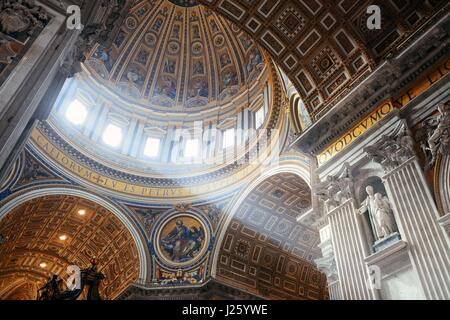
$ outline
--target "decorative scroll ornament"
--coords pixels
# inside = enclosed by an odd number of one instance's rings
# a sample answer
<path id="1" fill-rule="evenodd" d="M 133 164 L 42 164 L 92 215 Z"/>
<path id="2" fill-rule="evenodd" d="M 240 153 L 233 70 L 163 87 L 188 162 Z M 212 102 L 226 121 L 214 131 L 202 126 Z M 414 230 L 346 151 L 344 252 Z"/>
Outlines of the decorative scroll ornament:
<path id="1" fill-rule="evenodd" d="M 420 141 L 421 148 L 426 158 L 425 170 L 430 170 L 434 165 L 439 154 L 446 155 L 450 155 L 450 102 L 447 102 L 438 106 L 439 115 L 430 117 L 422 122 L 421 127 L 416 136 L 417 140 Z"/>
<path id="2" fill-rule="evenodd" d="M 325 201 L 327 205 L 329 210 L 337 207 L 346 201 L 354 198 L 353 186 L 354 186 L 353 178 L 350 173 L 349 165 L 346 163 L 339 173 L 334 176 L 327 176 L 326 180 L 320 183 L 314 187 L 314 193 L 320 200 Z"/>
<path id="3" fill-rule="evenodd" d="M 383 135 L 381 141 L 371 146 L 364 148 L 364 150 L 372 161 L 381 164 L 386 174 L 399 166 L 406 161 L 415 156 L 414 145 L 415 145 L 415 141 L 410 135 L 406 125 L 401 124 L 393 134 L 389 135 Z"/>

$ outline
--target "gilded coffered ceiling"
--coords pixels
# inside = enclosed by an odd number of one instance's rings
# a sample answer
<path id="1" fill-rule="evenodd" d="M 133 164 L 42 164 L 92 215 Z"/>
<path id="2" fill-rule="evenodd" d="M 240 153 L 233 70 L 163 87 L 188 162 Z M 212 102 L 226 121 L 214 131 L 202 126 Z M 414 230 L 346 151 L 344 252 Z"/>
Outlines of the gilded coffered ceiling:
<path id="1" fill-rule="evenodd" d="M 0 248 L 0 299 L 36 299 L 36 288 L 42 287 L 51 275 L 56 274 L 65 280 L 67 277 L 66 270 L 69 265 L 77 265 L 82 269 L 90 266 L 91 257 L 97 257 L 99 262 L 99 270 L 106 276 L 100 288 L 101 295 L 107 299 L 114 298 L 132 282 L 138 278 L 140 265 L 137 248 L 133 238 L 123 223 L 110 212 L 99 205 L 87 200 L 75 197 L 62 196 L 47 196 L 28 201 L 17 207 L 5 216 L 0 222 L 0 232 L 7 240 Z M 78 212 L 84 209 L 83 216 Z"/>

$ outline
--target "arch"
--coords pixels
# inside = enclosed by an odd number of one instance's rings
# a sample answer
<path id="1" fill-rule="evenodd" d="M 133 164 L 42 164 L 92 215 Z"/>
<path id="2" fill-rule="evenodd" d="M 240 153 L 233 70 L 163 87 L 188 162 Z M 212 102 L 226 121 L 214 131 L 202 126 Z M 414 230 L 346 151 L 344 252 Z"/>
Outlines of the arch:
<path id="1" fill-rule="evenodd" d="M 123 210 L 109 200 L 90 192 L 79 189 L 67 187 L 44 187 L 39 189 L 24 190 L 20 195 L 13 195 L 9 198 L 5 199 L 0 209 L 0 220 L 2 220 L 6 215 L 19 206 L 29 201 L 46 196 L 52 196 L 61 195 L 78 197 L 87 200 L 89 200 L 101 206 L 110 212 L 122 222 L 132 236 L 138 252 L 139 258 L 139 278 L 147 280 L 148 278 L 148 266 L 150 262 L 146 245 L 145 237 L 137 231 L 137 229 L 132 221 Z"/>
<path id="2" fill-rule="evenodd" d="M 6 284 L 6 286 L 2 288 L 0 288 L 0 300 L 6 300 L 13 290 L 27 283 L 26 279 L 23 277 Z"/>
<path id="3" fill-rule="evenodd" d="M 21 278 L 9 284 L 0 294 L 0 300 L 19 300 L 31 300 L 34 298 L 30 292 L 37 292 L 38 287 L 37 289 L 36 285 L 30 282 L 25 278 Z M 31 287 L 34 289 L 30 289 L 24 291 L 25 295 L 21 295 L 20 292 L 22 288 L 26 287 Z"/>
<path id="4" fill-rule="evenodd" d="M 297 222 L 298 216 L 303 212 L 308 211 L 312 204 L 311 187 L 302 177 L 306 177 L 303 170 L 299 170 L 299 166 L 294 166 L 283 163 L 280 168 L 274 168 L 263 174 L 250 185 L 238 198 L 232 207 L 232 212 L 227 216 L 227 220 L 221 230 L 213 255 L 213 269 L 212 274 L 216 279 L 242 287 L 248 291 L 268 299 L 326 299 L 328 295 L 326 284 L 326 276 L 314 265 L 314 260 L 320 257 L 319 236 L 317 230 Z"/>
<path id="5" fill-rule="evenodd" d="M 262 173 L 257 177 L 241 192 L 237 193 L 230 202 L 232 204 L 227 207 L 224 213 L 225 218 L 217 233 L 213 251 L 213 257 L 211 261 L 211 276 L 216 277 L 216 270 L 219 252 L 223 242 L 225 234 L 229 226 L 231 221 L 239 208 L 248 196 L 260 183 L 273 176 L 280 173 L 291 173 L 297 175 L 307 183 L 311 189 L 310 167 L 298 160 L 281 160 L 279 164 L 266 170 L 262 170 Z"/>

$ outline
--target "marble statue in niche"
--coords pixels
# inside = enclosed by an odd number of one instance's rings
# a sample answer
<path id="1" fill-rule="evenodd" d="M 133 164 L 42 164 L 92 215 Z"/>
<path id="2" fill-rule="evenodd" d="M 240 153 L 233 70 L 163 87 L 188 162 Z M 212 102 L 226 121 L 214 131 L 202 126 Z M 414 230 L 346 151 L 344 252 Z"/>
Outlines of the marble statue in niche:
<path id="1" fill-rule="evenodd" d="M 368 212 L 372 230 L 374 236 L 376 241 L 382 240 L 397 232 L 397 228 L 389 200 L 386 196 L 384 196 L 380 193 L 375 193 L 373 186 L 370 185 L 366 187 L 367 198 L 363 202 L 361 207 L 359 210 L 360 214 L 365 214 L 363 213 Z"/>
<path id="2" fill-rule="evenodd" d="M 396 228 L 392 212 L 389 201 L 387 197 L 383 197 L 380 193 L 376 193 L 374 197 L 375 197 L 374 204 L 375 208 L 375 212 L 376 224 L 379 230 L 381 238 L 384 238 L 397 231 Z"/>

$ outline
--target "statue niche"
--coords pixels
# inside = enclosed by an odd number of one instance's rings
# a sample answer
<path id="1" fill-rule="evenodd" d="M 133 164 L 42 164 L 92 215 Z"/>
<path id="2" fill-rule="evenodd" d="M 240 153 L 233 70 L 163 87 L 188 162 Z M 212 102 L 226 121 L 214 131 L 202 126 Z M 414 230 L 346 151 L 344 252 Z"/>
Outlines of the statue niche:
<path id="1" fill-rule="evenodd" d="M 373 246 L 375 252 L 379 251 L 391 244 L 395 241 L 400 239 L 397 226 L 393 212 L 388 198 L 384 194 L 386 193 L 377 188 L 379 192 L 375 192 L 375 187 L 369 184 L 365 189 L 367 196 L 362 202 L 359 212 L 361 214 L 367 214 L 370 225 L 371 232 L 375 242 Z"/>

